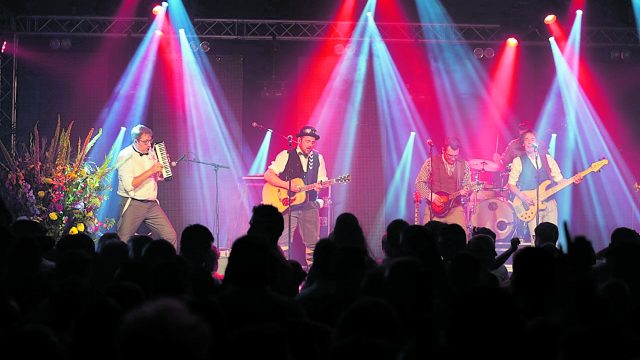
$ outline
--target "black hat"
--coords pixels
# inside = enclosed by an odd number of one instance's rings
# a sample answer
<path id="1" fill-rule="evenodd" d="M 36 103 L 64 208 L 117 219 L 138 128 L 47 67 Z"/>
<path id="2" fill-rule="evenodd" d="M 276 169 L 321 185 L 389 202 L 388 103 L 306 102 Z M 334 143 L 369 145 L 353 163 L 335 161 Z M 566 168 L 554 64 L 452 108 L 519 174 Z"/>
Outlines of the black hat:
<path id="1" fill-rule="evenodd" d="M 321 137 L 317 134 L 317 130 L 313 127 L 308 125 L 307 126 L 303 126 L 300 130 L 298 134 L 296 134 L 296 137 L 311 136 L 317 140 Z"/>

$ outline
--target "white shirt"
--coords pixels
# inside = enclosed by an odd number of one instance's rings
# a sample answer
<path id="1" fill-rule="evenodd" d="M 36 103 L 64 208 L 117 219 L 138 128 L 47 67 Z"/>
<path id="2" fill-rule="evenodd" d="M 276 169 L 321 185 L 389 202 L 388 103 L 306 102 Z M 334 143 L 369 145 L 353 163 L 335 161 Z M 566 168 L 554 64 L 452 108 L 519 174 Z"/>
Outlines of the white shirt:
<path id="1" fill-rule="evenodd" d="M 516 186 L 518 180 L 522 172 L 522 162 L 520 157 L 515 157 L 511 164 L 511 170 L 509 176 L 508 184 Z M 564 179 L 560 169 L 557 163 L 549 154 L 545 154 L 547 158 L 551 172 L 551 177 L 553 181 L 558 182 Z M 539 170 L 542 165 L 541 160 L 538 156 L 537 160 L 537 164 L 534 164 L 534 160 L 527 156 L 532 165 Z"/>
<path id="2" fill-rule="evenodd" d="M 283 150 L 277 155 L 275 159 L 268 168 L 272 170 L 276 175 L 280 175 L 284 171 L 289 158 L 289 154 L 287 150 Z M 318 177 L 317 181 L 327 181 L 328 179 L 324 159 L 322 155 L 318 153 L 318 161 L 319 165 L 318 172 Z M 303 167 L 303 169 L 306 173 L 308 165 L 309 158 L 301 154 L 302 152 L 298 145 L 296 149 Z"/>
<path id="3" fill-rule="evenodd" d="M 141 200 L 157 200 L 157 175 L 152 176 L 144 180 L 138 187 L 134 189 L 132 183 L 134 178 L 152 167 L 157 160 L 155 153 L 152 148 L 147 155 L 140 156 L 140 154 L 134 150 L 133 145 L 130 145 L 120 151 L 117 161 L 118 167 L 118 195 L 125 197 L 129 197 Z"/>

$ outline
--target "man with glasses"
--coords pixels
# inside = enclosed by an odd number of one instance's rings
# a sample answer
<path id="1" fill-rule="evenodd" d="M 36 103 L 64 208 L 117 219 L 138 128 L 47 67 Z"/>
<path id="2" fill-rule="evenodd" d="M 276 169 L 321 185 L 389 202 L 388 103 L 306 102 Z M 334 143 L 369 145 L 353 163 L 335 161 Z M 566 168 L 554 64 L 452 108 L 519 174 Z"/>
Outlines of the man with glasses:
<path id="1" fill-rule="evenodd" d="M 132 144 L 121 150 L 118 156 L 118 193 L 121 197 L 120 218 L 117 224 L 117 232 L 122 241 L 127 241 L 137 231 L 141 224 L 145 223 L 152 232 L 154 237 L 166 240 L 175 246 L 177 245 L 177 234 L 163 209 L 161 208 L 157 199 L 157 182 L 162 180 L 162 167 L 157 158 L 155 152 L 151 150 L 153 143 L 153 133 L 151 129 L 143 125 L 137 125 L 131 131 Z"/>
<path id="2" fill-rule="evenodd" d="M 416 189 L 422 198 L 427 200 L 424 215 L 424 223 L 433 220 L 449 223 L 457 223 L 467 231 L 467 223 L 464 210 L 459 198 L 469 194 L 467 188 L 470 184 L 471 174 L 468 162 L 460 158 L 460 151 L 461 145 L 459 140 L 455 138 L 448 138 L 442 148 L 442 154 L 426 160 L 423 165 L 416 179 Z M 453 194 L 459 192 L 460 197 L 456 196 L 447 199 L 437 194 Z M 446 211 L 435 211 L 444 207 Z"/>

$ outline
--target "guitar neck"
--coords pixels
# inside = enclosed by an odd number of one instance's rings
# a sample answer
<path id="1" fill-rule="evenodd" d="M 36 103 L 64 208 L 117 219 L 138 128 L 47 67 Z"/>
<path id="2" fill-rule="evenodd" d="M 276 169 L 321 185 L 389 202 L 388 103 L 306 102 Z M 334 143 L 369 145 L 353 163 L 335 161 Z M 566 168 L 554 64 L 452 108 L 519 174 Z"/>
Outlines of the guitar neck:
<path id="1" fill-rule="evenodd" d="M 315 183 L 303 186 L 300 191 L 306 191 L 313 190 L 313 189 L 315 185 L 328 186 L 332 185 L 336 183 L 337 183 L 336 179 L 331 179 L 329 180 Z"/>
<path id="2" fill-rule="evenodd" d="M 551 196 L 568 186 L 573 184 L 578 176 L 584 177 L 586 175 L 594 171 L 590 168 L 587 169 L 575 175 L 570 178 L 565 180 L 554 187 L 546 191 L 544 197 L 540 200 L 543 200 Z"/>

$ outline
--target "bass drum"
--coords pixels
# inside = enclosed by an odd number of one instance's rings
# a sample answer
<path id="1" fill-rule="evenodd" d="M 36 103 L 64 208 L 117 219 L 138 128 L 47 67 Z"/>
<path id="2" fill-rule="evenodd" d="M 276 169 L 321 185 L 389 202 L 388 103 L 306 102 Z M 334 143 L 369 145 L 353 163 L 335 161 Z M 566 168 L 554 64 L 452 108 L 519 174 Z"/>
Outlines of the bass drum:
<path id="1" fill-rule="evenodd" d="M 476 227 L 485 227 L 490 229 L 496 233 L 496 241 L 509 241 L 515 232 L 516 225 L 516 221 L 515 211 L 511 203 L 504 199 L 500 198 L 493 198 L 484 200 L 478 203 L 471 217 L 471 224 Z"/>

